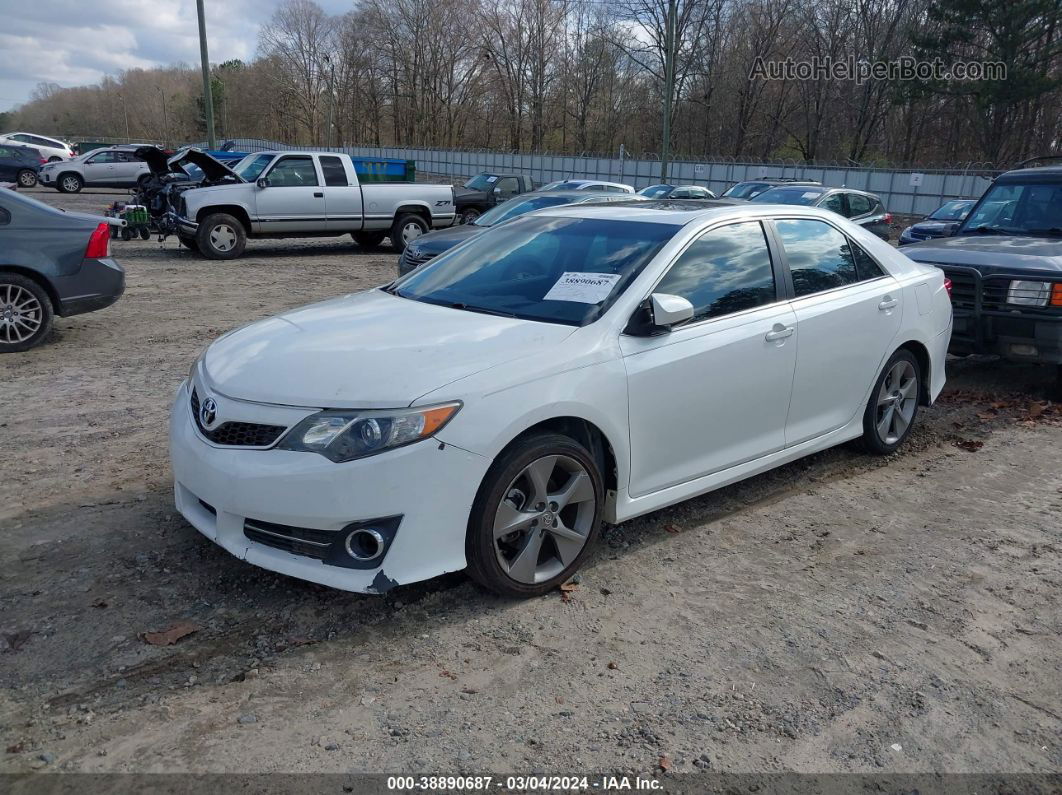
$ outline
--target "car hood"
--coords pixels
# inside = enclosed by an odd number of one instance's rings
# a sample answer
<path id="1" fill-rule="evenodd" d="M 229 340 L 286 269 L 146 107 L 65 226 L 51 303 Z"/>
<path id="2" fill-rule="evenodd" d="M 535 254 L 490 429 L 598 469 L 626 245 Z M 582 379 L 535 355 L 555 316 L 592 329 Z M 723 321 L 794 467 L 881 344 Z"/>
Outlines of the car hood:
<path id="1" fill-rule="evenodd" d="M 153 146 L 144 146 L 135 150 L 134 154 L 136 158 L 145 162 L 153 175 L 162 176 L 170 171 L 168 164 L 169 158 L 166 153 L 157 147 Z"/>
<path id="2" fill-rule="evenodd" d="M 205 371 L 212 387 L 228 397 L 263 403 L 319 408 L 374 408 L 407 406 L 421 396 L 473 374 L 557 345 L 575 331 L 575 327 L 514 319 L 457 310 L 396 297 L 377 289 L 341 297 L 290 311 L 236 330 L 216 340 L 205 353 Z"/>
<path id="3" fill-rule="evenodd" d="M 922 233 L 936 235 L 944 235 L 948 233 L 961 222 L 955 221 L 941 221 L 931 220 L 929 221 L 924 221 L 913 224 L 910 229 Z"/>
<path id="4" fill-rule="evenodd" d="M 952 237 L 946 237 L 904 246 L 903 253 L 915 261 L 936 265 L 956 265 L 973 267 L 985 274 L 1023 271 L 1062 272 L 1062 237 L 1007 236 L 974 234 Z"/>
<path id="5" fill-rule="evenodd" d="M 410 251 L 410 256 L 415 257 L 422 255 L 428 255 L 435 256 L 448 250 L 467 239 L 486 231 L 489 227 L 472 224 L 461 224 L 433 231 L 418 238 L 407 246 Z"/>
<path id="6" fill-rule="evenodd" d="M 243 178 L 223 164 L 203 151 L 196 148 L 186 148 L 179 151 L 167 160 L 170 171 L 176 171 L 187 174 L 181 166 L 185 163 L 190 163 L 198 167 L 210 181 L 216 181 L 227 177 L 236 182 L 246 182 Z"/>
<path id="7" fill-rule="evenodd" d="M 454 193 L 455 199 L 460 202 L 476 202 L 485 201 L 488 196 L 487 191 L 477 190 L 461 187 L 454 187 Z"/>

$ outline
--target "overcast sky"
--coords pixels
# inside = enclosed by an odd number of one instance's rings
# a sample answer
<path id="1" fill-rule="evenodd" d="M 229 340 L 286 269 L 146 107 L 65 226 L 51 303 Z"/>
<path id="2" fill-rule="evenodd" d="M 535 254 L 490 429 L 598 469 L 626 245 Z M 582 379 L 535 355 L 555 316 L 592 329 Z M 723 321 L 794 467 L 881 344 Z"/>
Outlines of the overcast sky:
<path id="1" fill-rule="evenodd" d="M 38 82 L 53 82 L 65 87 L 94 83 L 107 74 L 115 74 L 126 68 L 161 66 L 182 62 L 197 66 L 199 59 L 196 0 L 0 0 L 0 110 L 6 110 L 25 102 Z M 210 57 L 213 64 L 233 58 L 250 59 L 255 53 L 259 25 L 268 19 L 282 0 L 205 0 Z M 316 0 L 329 14 L 343 13 L 353 5 L 352 0 Z"/>

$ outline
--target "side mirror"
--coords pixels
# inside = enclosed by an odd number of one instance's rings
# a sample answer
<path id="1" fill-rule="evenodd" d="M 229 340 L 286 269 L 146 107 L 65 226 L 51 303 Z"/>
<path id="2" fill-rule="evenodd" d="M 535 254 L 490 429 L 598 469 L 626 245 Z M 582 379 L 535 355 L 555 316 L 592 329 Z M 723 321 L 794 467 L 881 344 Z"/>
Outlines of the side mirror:
<path id="1" fill-rule="evenodd" d="M 690 319 L 694 316 L 694 307 L 690 301 L 680 296 L 661 293 L 655 293 L 650 296 L 650 310 L 652 319 L 655 326 L 668 329 Z"/>
<path id="2" fill-rule="evenodd" d="M 263 177 L 258 179 L 257 179 L 256 183 L 257 187 L 263 189 L 269 187 L 269 180 Z"/>
<path id="3" fill-rule="evenodd" d="M 642 302 L 625 329 L 626 333 L 637 336 L 651 336 L 669 331 L 673 327 L 692 318 L 695 310 L 692 304 L 684 297 L 656 292 Z"/>
<path id="4" fill-rule="evenodd" d="M 494 195 L 500 195 L 501 191 L 500 187 L 495 187 L 493 191 Z"/>

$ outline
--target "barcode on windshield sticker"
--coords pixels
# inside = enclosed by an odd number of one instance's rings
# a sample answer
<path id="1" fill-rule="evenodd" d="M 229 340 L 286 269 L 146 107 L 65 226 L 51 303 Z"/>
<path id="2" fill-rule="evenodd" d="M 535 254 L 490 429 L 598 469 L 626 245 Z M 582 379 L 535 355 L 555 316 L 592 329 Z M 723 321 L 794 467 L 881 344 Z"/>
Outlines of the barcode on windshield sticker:
<path id="1" fill-rule="evenodd" d="M 577 302 L 592 304 L 599 303 L 607 298 L 620 278 L 620 274 L 589 273 L 579 272 L 564 272 L 558 280 L 544 296 L 543 300 L 551 300 Z"/>

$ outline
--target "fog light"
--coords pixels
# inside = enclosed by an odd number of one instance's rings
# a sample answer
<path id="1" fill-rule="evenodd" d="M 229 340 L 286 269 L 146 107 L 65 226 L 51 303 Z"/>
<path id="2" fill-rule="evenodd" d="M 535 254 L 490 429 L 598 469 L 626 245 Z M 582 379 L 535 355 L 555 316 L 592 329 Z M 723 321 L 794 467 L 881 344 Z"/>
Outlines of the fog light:
<path id="1" fill-rule="evenodd" d="M 349 534 L 345 542 L 346 552 L 357 561 L 366 562 L 371 561 L 380 556 L 385 546 L 385 539 L 379 531 L 371 528 L 360 528 Z"/>
<path id="2" fill-rule="evenodd" d="M 1038 356 L 1038 350 L 1036 346 L 1025 344 L 1012 344 L 1009 349 L 1013 355 L 1022 356 Z"/>

